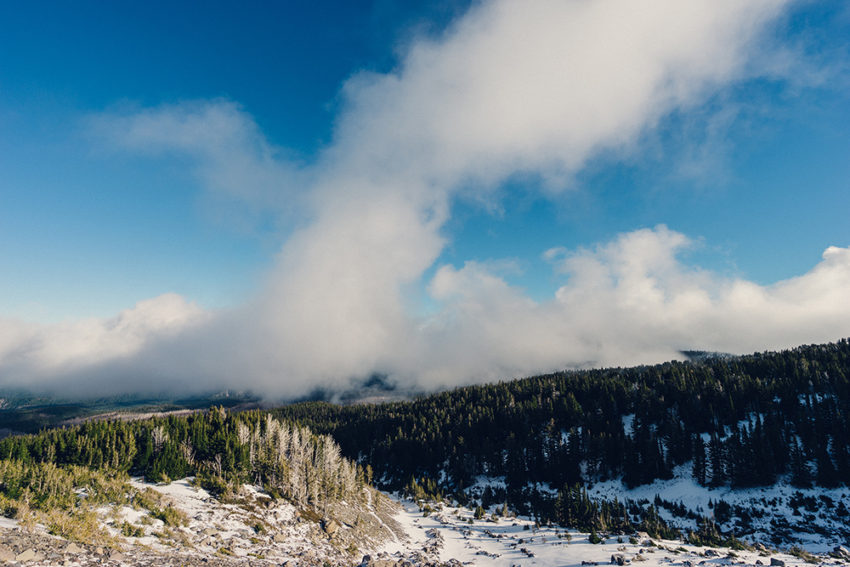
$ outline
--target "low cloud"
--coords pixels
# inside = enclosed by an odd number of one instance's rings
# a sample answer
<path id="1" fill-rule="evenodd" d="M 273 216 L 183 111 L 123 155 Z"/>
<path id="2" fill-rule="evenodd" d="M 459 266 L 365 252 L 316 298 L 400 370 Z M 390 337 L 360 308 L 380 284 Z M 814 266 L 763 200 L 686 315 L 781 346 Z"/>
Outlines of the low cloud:
<path id="1" fill-rule="evenodd" d="M 681 253 L 695 244 L 687 236 L 662 226 L 625 233 L 594 248 L 575 251 L 559 250 L 547 254 L 568 280 L 548 302 L 534 302 L 477 263 L 469 263 L 459 270 L 446 265 L 433 278 L 431 292 L 446 303 L 446 309 L 422 329 L 431 349 L 419 363 L 418 375 L 436 385 L 450 385 L 456 376 L 479 381 L 573 367 L 635 365 L 681 358 L 680 350 L 697 349 L 735 353 L 785 348 L 811 342 L 827 342 L 850 334 L 850 248 L 828 247 L 819 263 L 806 274 L 764 287 L 743 279 L 731 279 L 687 265 L 680 258 Z"/>
<path id="2" fill-rule="evenodd" d="M 122 314 L 129 321 L 148 321 L 123 332 L 112 320 L 42 328 L 0 321 L 0 381 L 5 384 L 51 383 L 107 391 L 199 390 L 226 387 L 249 388 L 277 396 L 299 395 L 315 387 L 346 384 L 349 379 L 383 371 L 401 383 L 429 388 L 582 365 L 630 364 L 670 359 L 681 348 L 705 348 L 739 352 L 836 338 L 850 333 L 847 314 L 848 249 L 829 248 L 822 262 L 806 275 L 767 287 L 693 270 L 680 262 L 676 254 L 690 243 L 688 237 L 662 227 L 625 234 L 592 250 L 550 251 L 547 256 L 567 281 L 550 302 L 534 302 L 483 264 L 439 267 L 427 286 L 438 310 L 426 319 L 410 307 L 409 291 L 437 261 L 447 241 L 443 229 L 457 198 L 472 199 L 498 208 L 498 190 L 516 175 L 539 179 L 544 192 L 553 196 L 574 186 L 573 179 L 593 157 L 634 157 L 665 116 L 693 111 L 725 89 L 766 73 L 776 80 L 790 55 L 770 34 L 788 2 L 728 0 L 629 2 L 521 2 L 504 0 L 477 4 L 437 37 L 413 40 L 393 73 L 357 73 L 343 86 L 343 104 L 332 142 L 309 163 L 301 163 L 267 141 L 251 116 L 232 101 L 219 100 L 104 112 L 89 121 L 96 137 L 125 152 L 184 156 L 208 192 L 238 201 L 253 210 L 276 215 L 288 234 L 262 290 L 243 307 L 210 314 L 170 295 Z M 160 306 L 174 317 L 149 320 L 143 313 Z"/>

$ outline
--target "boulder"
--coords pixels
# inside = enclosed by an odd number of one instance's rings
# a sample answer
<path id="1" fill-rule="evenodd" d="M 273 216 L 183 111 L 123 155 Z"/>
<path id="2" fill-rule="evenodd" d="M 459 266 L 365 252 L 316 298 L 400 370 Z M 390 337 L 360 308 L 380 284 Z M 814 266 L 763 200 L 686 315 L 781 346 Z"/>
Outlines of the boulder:
<path id="1" fill-rule="evenodd" d="M 771 558 L 770 563 L 771 567 L 785 567 L 785 562 L 782 560 L 775 558 Z"/>
<path id="2" fill-rule="evenodd" d="M 275 543 L 279 543 L 279 544 L 287 542 L 288 540 L 287 536 L 283 533 L 276 533 L 273 537 L 274 544 Z"/>
<path id="3" fill-rule="evenodd" d="M 35 561 L 39 561 L 43 559 L 43 555 L 30 548 L 26 550 L 15 556 L 15 561 L 22 562 Z"/>
<path id="4" fill-rule="evenodd" d="M 717 557 L 719 556 L 718 552 L 712 549 L 707 549 L 704 554 L 705 557 Z"/>
<path id="5" fill-rule="evenodd" d="M 625 557 L 621 552 L 616 554 L 612 554 L 610 560 L 610 565 L 614 565 L 622 566 L 626 564 Z"/>
<path id="6" fill-rule="evenodd" d="M 328 519 L 322 520 L 322 528 L 328 535 L 332 537 L 340 528 L 340 524 L 332 518 Z"/>
<path id="7" fill-rule="evenodd" d="M 64 550 L 64 554 L 77 554 L 84 553 L 84 550 L 75 543 L 71 542 Z"/>

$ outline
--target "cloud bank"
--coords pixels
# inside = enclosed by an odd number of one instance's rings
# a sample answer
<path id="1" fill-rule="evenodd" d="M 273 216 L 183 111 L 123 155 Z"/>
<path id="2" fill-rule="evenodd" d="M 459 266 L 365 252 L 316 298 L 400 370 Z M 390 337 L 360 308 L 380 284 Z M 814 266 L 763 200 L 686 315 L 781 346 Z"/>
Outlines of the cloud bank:
<path id="1" fill-rule="evenodd" d="M 713 0 L 687 2 L 659 0 L 649 4 L 611 1 L 535 2 L 497 1 L 478 4 L 439 36 L 412 41 L 393 73 L 359 73 L 346 82 L 333 140 L 311 163 L 297 163 L 266 140 L 253 118 L 233 102 L 220 100 L 105 112 L 90 121 L 97 137 L 124 151 L 178 154 L 190 158 L 201 183 L 210 191 L 277 214 L 293 227 L 261 292 L 241 308 L 209 314 L 172 295 L 152 299 L 112 320 L 37 328 L 0 320 L 0 379 L 4 383 L 72 384 L 107 391 L 244 387 L 279 396 L 298 395 L 314 387 L 346 384 L 349 378 L 383 371 L 402 384 L 430 388 L 582 365 L 630 364 L 671 359 L 681 347 L 741 352 L 837 338 L 850 333 L 850 250 L 830 247 L 819 264 L 804 276 L 765 287 L 689 269 L 676 255 L 691 243 L 687 236 L 659 227 L 624 234 L 591 250 L 546 252 L 566 281 L 550 301 L 536 303 L 481 264 L 439 267 L 427 288 L 440 309 L 426 318 L 410 308 L 408 292 L 436 262 L 447 241 L 441 231 L 457 198 L 494 205 L 505 182 L 518 175 L 535 177 L 551 196 L 572 186 L 574 177 L 596 156 L 639 156 L 642 141 L 671 113 L 688 111 L 743 80 L 778 72 L 787 53 L 769 35 L 788 2 Z"/>

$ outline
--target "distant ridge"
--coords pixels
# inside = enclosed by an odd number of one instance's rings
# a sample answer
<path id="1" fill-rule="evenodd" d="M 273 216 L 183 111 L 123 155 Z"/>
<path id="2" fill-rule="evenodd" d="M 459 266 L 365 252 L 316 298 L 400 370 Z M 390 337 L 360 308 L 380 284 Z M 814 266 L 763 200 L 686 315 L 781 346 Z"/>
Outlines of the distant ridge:
<path id="1" fill-rule="evenodd" d="M 680 350 L 680 354 L 684 356 L 689 362 L 701 362 L 717 360 L 726 360 L 735 358 L 737 355 L 729 353 L 714 351 L 692 350 Z"/>

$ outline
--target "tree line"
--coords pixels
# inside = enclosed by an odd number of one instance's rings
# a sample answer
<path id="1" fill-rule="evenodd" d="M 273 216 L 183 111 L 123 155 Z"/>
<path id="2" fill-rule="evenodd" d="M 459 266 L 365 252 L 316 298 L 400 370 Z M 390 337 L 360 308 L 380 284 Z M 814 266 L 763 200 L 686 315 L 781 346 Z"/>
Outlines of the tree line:
<path id="1" fill-rule="evenodd" d="M 525 489 L 536 482 L 561 487 L 619 478 L 632 487 L 672 477 L 675 468 L 685 466 L 699 484 L 740 488 L 769 485 L 784 477 L 796 486 L 834 487 L 850 483 L 850 343 L 845 339 L 834 343 L 742 356 L 714 356 L 698 362 L 672 362 L 647 366 L 562 372 L 488 385 L 464 387 L 406 402 L 341 406 L 320 402 L 306 402 L 277 409 L 274 414 L 303 423 L 318 432 L 332 434 L 347 457 L 372 465 L 380 487 L 400 490 L 412 478 L 433 480 L 442 494 L 460 494 L 481 475 L 505 477 L 507 500 L 517 505 L 529 501 Z"/>
<path id="2" fill-rule="evenodd" d="M 369 471 L 342 456 L 338 444 L 329 435 L 316 435 L 305 427 L 258 411 L 231 413 L 221 408 L 213 408 L 209 411 L 180 417 L 173 416 L 132 422 L 120 421 L 87 422 L 79 426 L 44 431 L 38 434 L 9 437 L 0 441 L 0 464 L 8 463 L 0 467 L 0 494 L 12 492 L 18 484 L 4 471 L 33 470 L 29 465 L 44 463 L 134 474 L 156 482 L 196 476 L 204 487 L 217 494 L 247 482 L 263 486 L 274 496 L 283 497 L 301 505 L 319 508 L 339 500 L 356 501 L 364 497 L 362 489 L 369 483 Z"/>

